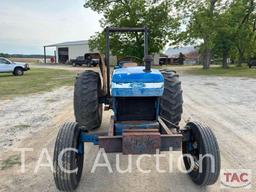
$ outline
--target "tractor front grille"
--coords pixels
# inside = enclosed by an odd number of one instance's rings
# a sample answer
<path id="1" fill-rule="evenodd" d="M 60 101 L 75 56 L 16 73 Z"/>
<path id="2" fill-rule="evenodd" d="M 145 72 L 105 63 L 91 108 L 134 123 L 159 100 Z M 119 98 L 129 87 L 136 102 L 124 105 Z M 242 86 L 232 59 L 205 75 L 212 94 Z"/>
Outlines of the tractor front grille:
<path id="1" fill-rule="evenodd" d="M 152 121 L 156 120 L 156 110 L 157 112 L 156 106 L 157 98 L 155 97 L 128 97 L 122 98 L 124 97 L 118 97 L 120 98 L 116 98 L 116 110 L 117 120 L 120 121 L 134 121 L 139 120 Z"/>

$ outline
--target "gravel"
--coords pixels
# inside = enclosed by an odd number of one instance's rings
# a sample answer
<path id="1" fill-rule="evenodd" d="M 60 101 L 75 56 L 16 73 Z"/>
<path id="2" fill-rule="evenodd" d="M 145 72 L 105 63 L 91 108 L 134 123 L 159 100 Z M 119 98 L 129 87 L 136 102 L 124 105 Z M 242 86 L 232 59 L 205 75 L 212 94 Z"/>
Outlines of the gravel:
<path id="1" fill-rule="evenodd" d="M 38 94 L 34 94 L 30 96 L 26 96 L 18 97 L 12 100 L 8 100 L 0 101 L 0 115 L 1 119 L 0 124 L 0 148 L 4 147 L 6 149 L 14 144 L 18 141 L 22 140 L 22 138 L 28 137 L 50 125 L 51 121 L 67 103 L 70 103 L 70 101 L 73 96 L 73 92 L 71 87 L 62 87 L 51 92 Z"/>

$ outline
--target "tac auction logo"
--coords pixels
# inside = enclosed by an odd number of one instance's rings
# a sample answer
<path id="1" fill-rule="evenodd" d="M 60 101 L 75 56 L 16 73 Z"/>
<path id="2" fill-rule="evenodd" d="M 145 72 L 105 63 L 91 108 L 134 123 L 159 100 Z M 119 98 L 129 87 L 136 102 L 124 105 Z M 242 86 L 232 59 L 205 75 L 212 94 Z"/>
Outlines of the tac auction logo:
<path id="1" fill-rule="evenodd" d="M 247 169 L 224 169 L 226 170 L 221 170 L 221 188 L 237 188 L 250 189 L 252 184 L 251 182 L 252 180 L 252 171 Z"/>

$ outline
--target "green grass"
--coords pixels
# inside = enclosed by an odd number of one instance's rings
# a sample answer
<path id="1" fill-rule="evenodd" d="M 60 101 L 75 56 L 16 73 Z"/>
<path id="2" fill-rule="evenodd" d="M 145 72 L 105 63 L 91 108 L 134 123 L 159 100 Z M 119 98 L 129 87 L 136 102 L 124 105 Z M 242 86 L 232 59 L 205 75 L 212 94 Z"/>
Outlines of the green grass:
<path id="1" fill-rule="evenodd" d="M 21 164 L 20 157 L 19 155 L 13 155 L 11 156 L 5 160 L 2 161 L 1 166 L 1 170 L 3 170 L 13 167 L 15 165 L 19 165 Z"/>
<path id="2" fill-rule="evenodd" d="M 69 71 L 65 70 L 53 69 L 48 69 L 32 68 L 31 70 L 26 72 L 23 76 L 14 76 L 11 74 L 0 74 L 0 98 L 3 99 L 9 99 L 16 96 L 32 94 L 32 93 L 47 92 L 59 87 L 64 86 L 68 86 L 73 85 L 75 74 L 74 72 Z"/>
<path id="3" fill-rule="evenodd" d="M 237 77 L 241 77 L 256 78 L 256 69 L 254 68 L 249 69 L 249 67 L 245 65 L 240 67 L 233 65 L 231 65 L 228 69 L 224 69 L 220 66 L 211 66 L 211 68 L 207 70 L 202 69 L 202 66 L 188 67 L 184 67 L 184 70 L 181 70 L 186 74 L 201 75 L 214 76 L 218 76 Z"/>

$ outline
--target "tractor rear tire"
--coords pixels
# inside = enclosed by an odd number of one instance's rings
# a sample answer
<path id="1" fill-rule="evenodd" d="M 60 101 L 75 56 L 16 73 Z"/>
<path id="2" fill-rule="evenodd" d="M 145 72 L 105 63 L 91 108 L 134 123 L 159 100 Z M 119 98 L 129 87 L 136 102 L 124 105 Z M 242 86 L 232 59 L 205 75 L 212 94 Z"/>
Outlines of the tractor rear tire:
<path id="1" fill-rule="evenodd" d="M 179 76 L 175 71 L 167 70 L 162 70 L 162 73 L 164 77 L 164 91 L 163 95 L 160 99 L 160 116 L 167 120 L 165 123 L 166 123 L 168 127 L 173 127 L 173 125 L 178 126 L 181 119 L 182 114 L 183 110 L 183 99 L 181 85 L 181 81 L 179 80 Z M 170 123 L 166 122 L 168 121 L 172 123 Z"/>
<path id="2" fill-rule="evenodd" d="M 77 123 L 65 123 L 60 129 L 56 140 L 55 145 L 53 160 L 54 170 L 53 174 L 55 183 L 57 188 L 62 191 L 71 191 L 75 190 L 78 186 L 81 178 L 83 168 L 84 154 L 78 152 L 79 140 L 81 130 L 78 127 Z"/>
<path id="3" fill-rule="evenodd" d="M 219 147 L 216 138 L 213 133 L 209 127 L 199 122 L 189 122 L 186 126 L 188 132 L 187 136 L 187 140 L 184 140 L 182 144 L 182 151 L 183 155 L 186 154 L 183 158 L 185 166 L 187 170 L 193 170 L 188 173 L 194 183 L 201 186 L 211 185 L 215 183 L 219 177 L 221 164 Z M 194 161 L 194 165 L 193 162 L 192 164 L 190 158 L 186 155 L 191 155 Z"/>
<path id="4" fill-rule="evenodd" d="M 81 129 L 84 131 L 87 131 L 98 128 L 101 126 L 102 118 L 102 111 L 103 109 L 102 104 L 99 104 L 100 86 L 101 88 L 100 78 L 99 74 L 93 71 L 85 71 L 78 76 L 75 83 L 74 98 L 74 109 L 76 121 Z"/>

